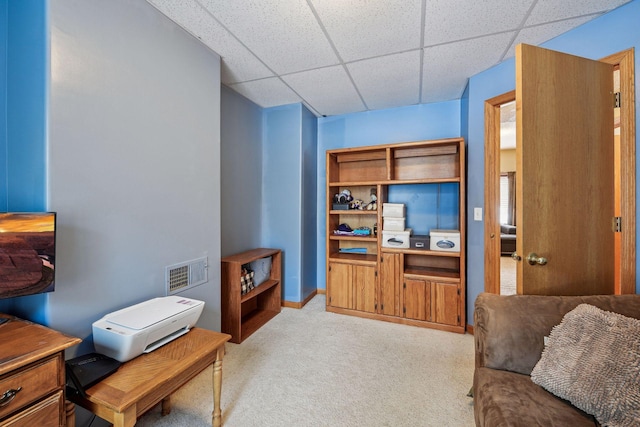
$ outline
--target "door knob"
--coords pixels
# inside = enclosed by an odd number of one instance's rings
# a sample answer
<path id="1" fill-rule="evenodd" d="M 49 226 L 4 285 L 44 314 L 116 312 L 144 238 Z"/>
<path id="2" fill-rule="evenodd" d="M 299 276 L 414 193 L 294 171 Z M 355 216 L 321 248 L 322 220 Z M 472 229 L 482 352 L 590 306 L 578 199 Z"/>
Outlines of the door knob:
<path id="1" fill-rule="evenodd" d="M 535 264 L 542 265 L 546 265 L 547 263 L 547 259 L 543 257 L 539 257 L 536 253 L 530 253 L 526 258 L 527 262 L 531 265 L 537 265 Z"/>
<path id="2" fill-rule="evenodd" d="M 523 258 L 520 256 L 515 252 L 514 251 L 511 255 L 511 258 L 515 260 L 515 261 L 519 261 Z"/>

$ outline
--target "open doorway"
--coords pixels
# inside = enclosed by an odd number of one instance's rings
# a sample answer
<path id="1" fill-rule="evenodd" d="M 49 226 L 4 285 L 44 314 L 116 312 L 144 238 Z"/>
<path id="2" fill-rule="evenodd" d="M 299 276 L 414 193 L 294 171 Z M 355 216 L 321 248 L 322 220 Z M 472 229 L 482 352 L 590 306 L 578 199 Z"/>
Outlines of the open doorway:
<path id="1" fill-rule="evenodd" d="M 600 59 L 604 62 L 614 65 L 616 90 L 620 108 L 616 112 L 615 139 L 617 148 L 615 156 L 618 161 L 615 166 L 616 196 L 616 205 L 619 212 L 614 215 L 622 217 L 621 233 L 617 233 L 616 253 L 617 263 L 615 267 L 616 275 L 614 292 L 618 294 L 635 293 L 635 142 L 634 54 L 631 49 Z M 500 178 L 501 164 L 500 157 L 501 107 L 515 100 L 515 91 L 485 101 L 485 292 L 501 293 L 502 259 L 500 216 Z"/>
<path id="2" fill-rule="evenodd" d="M 500 105 L 500 159 L 499 196 L 500 200 L 499 213 L 500 235 L 500 295 L 511 295 L 516 294 L 516 260 L 512 258 L 512 254 L 516 252 L 516 181 L 517 177 L 516 168 L 516 105 L 515 100 Z"/>

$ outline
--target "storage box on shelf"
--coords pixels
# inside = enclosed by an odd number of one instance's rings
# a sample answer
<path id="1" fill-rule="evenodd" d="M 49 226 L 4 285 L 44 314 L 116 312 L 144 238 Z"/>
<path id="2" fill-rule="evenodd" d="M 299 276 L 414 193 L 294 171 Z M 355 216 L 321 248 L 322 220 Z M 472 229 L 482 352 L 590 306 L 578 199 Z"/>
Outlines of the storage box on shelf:
<path id="1" fill-rule="evenodd" d="M 222 332 L 232 335 L 230 342 L 240 343 L 281 311 L 281 251 L 277 249 L 259 248 L 222 258 L 221 262 Z M 241 288 L 242 266 L 271 256 L 271 268 L 269 277 L 264 281 L 243 295 Z"/>
<path id="2" fill-rule="evenodd" d="M 442 140 L 413 142 L 327 151 L 327 311 L 458 332 L 465 332 L 465 251 L 464 244 L 465 180 L 464 176 L 465 146 L 462 137 Z M 411 224 L 402 224 L 402 231 L 386 229 L 399 227 L 397 218 L 406 219 L 411 211 L 411 204 L 388 204 L 389 187 L 399 184 L 437 184 L 456 183 L 458 187 L 457 220 L 459 239 L 457 252 L 430 250 L 427 236 L 421 236 L 413 246 L 409 237 Z M 346 188 L 356 197 L 366 201 L 371 188 L 376 188 L 378 210 L 374 211 L 346 210 L 333 210 L 333 196 Z M 376 236 L 337 236 L 332 233 L 344 222 L 352 228 L 383 225 Z M 390 247 L 385 243 L 389 233 L 400 233 L 404 244 Z M 365 251 L 344 252 L 350 248 L 361 248 Z"/>

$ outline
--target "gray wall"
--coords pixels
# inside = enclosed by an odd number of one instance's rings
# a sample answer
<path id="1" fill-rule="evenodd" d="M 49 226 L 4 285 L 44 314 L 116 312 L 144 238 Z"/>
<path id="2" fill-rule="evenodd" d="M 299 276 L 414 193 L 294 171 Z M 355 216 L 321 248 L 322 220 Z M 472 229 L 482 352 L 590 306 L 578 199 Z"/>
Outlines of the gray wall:
<path id="1" fill-rule="evenodd" d="M 222 85 L 221 96 L 221 207 L 222 234 L 221 248 L 222 256 L 226 256 L 262 246 L 262 170 L 262 113 L 263 109 L 241 95 Z"/>
<path id="2" fill-rule="evenodd" d="M 318 215 L 317 194 L 317 166 L 318 162 L 317 141 L 317 118 L 302 104 L 301 109 L 301 142 L 302 182 L 301 187 L 302 191 L 301 220 L 302 224 L 301 237 L 302 241 L 301 274 L 301 301 L 317 290 L 316 276 L 318 267 L 316 263 L 317 253 L 317 219 Z"/>
<path id="3" fill-rule="evenodd" d="M 57 289 L 47 297 L 46 314 L 54 328 L 85 339 L 91 333 L 91 323 L 106 313 L 165 293 L 165 266 L 207 255 L 209 261 L 208 282 L 183 295 L 206 301 L 205 310 L 199 322 L 200 326 L 217 330 L 220 326 L 220 58 L 145 2 L 125 0 L 51 0 L 51 67 L 48 160 L 48 208 L 58 212 Z"/>

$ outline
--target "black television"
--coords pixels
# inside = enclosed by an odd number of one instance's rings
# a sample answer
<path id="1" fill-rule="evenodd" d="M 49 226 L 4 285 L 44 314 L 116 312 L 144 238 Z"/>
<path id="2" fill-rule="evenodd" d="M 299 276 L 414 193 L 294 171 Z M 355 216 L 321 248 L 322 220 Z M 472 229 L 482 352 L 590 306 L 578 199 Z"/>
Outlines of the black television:
<path id="1" fill-rule="evenodd" d="M 0 213 L 0 298 L 10 298 L 54 291 L 55 283 L 56 216 L 56 212 L 32 213 Z"/>

